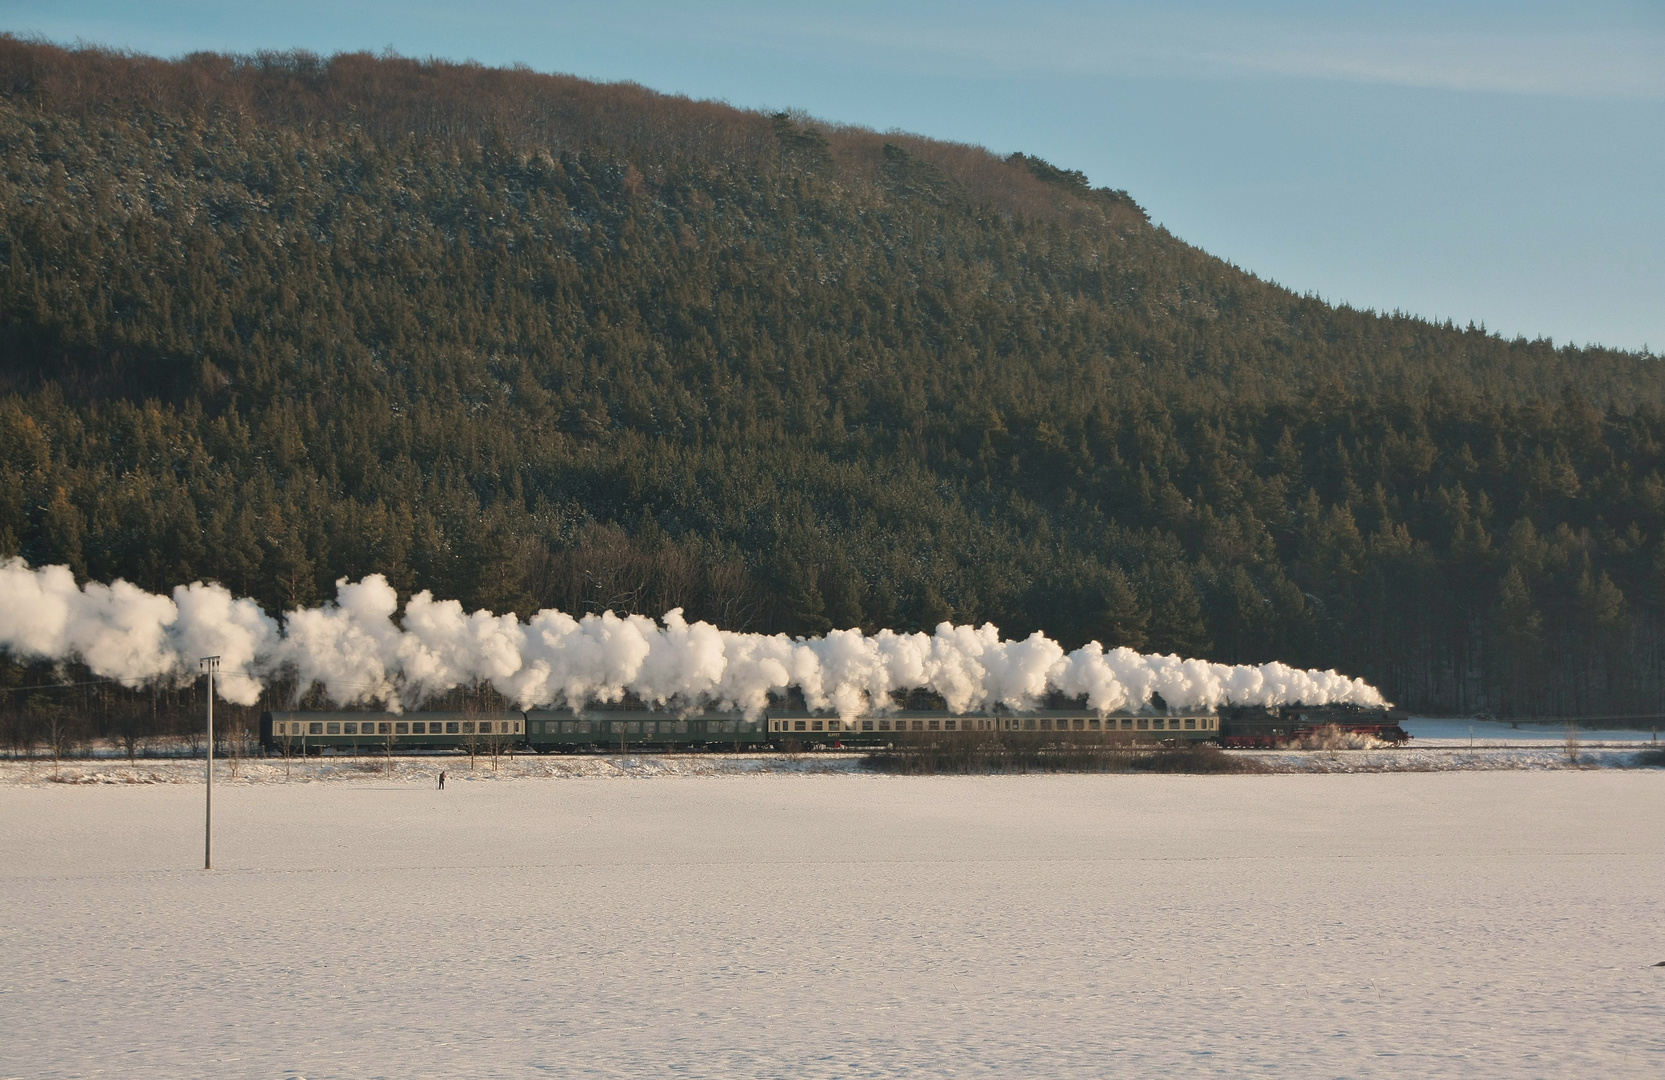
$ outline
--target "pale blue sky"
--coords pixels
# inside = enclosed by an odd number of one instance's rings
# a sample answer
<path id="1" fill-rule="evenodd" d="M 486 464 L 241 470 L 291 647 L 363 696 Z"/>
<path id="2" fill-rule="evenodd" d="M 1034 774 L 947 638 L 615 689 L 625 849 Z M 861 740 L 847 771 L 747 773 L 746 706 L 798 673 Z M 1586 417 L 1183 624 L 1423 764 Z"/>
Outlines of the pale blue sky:
<path id="1" fill-rule="evenodd" d="M 323 53 L 369 48 L 566 72 L 755 107 L 797 107 L 831 120 L 1032 152 L 1131 194 L 1178 236 L 1286 286 L 1361 306 L 1481 323 L 1504 334 L 1665 349 L 1665 3 L 1095 3 L 1045 0 L 1017 3 L 610 2 L 210 2 L 206 0 L 0 0 L 0 28 L 161 54 L 302 47 Z"/>

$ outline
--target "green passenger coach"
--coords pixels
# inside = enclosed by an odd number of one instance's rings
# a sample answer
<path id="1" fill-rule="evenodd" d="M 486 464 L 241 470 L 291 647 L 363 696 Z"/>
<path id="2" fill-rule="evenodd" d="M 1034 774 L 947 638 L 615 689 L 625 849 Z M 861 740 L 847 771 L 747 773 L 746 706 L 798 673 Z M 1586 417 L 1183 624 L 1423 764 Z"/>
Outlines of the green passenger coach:
<path id="1" fill-rule="evenodd" d="M 562 710 L 532 711 L 526 714 L 528 748 L 538 751 L 681 746 L 723 748 L 756 748 L 768 742 L 765 717 L 747 718 L 743 713 L 709 711 L 684 714 L 653 710 L 596 708 L 573 711 Z"/>
<path id="2" fill-rule="evenodd" d="M 504 749 L 524 741 L 525 717 L 520 712 L 416 712 L 405 714 L 370 712 L 273 711 L 261 715 L 260 740 L 264 748 L 292 754 L 318 753 L 327 748 L 338 751 L 378 751 L 428 749 L 493 749 L 495 744 Z"/>

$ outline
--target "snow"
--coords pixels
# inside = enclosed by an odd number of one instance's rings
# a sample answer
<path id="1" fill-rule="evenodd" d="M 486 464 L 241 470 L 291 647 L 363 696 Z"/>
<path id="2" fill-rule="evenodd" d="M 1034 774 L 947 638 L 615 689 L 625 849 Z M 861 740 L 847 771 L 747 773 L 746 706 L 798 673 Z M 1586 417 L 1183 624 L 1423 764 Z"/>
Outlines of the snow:
<path id="1" fill-rule="evenodd" d="M 1360 775 L 889 777 L 822 769 L 810 757 L 765 767 L 706 761 L 707 773 L 582 759 L 593 775 L 514 778 L 450 761 L 448 791 L 432 789 L 430 761 L 382 774 L 340 771 L 216 784 L 216 871 L 201 865 L 200 784 L 0 784 L 0 1033 L 0 1075 L 241 1077 L 604 1076 L 780 1077 L 959 1076 L 1661 1076 L 1665 1063 L 1665 909 L 1665 770 L 1502 771 Z"/>

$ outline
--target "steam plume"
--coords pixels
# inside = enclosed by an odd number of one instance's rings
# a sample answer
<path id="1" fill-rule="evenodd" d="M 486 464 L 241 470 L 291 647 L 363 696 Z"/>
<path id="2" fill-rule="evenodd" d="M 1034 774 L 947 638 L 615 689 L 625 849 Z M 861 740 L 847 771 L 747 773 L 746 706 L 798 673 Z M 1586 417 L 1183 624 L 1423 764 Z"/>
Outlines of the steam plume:
<path id="1" fill-rule="evenodd" d="M 607 613 L 579 618 L 548 608 L 523 623 L 514 615 L 464 611 L 460 603 L 420 592 L 409 600 L 400 619 L 397 593 L 381 574 L 338 583 L 335 602 L 285 613 L 280 624 L 251 601 L 214 584 L 181 585 L 168 598 L 123 582 L 78 586 L 67 566 L 31 567 L 16 557 L 0 563 L 0 648 L 22 659 L 81 660 L 97 675 L 131 684 L 192 678 L 201 655 L 221 655 L 220 697 L 237 704 L 254 704 L 267 680 L 288 669 L 339 704 L 380 702 L 395 710 L 475 680 L 488 683 L 524 708 L 618 701 L 628 692 L 657 705 L 712 704 L 757 712 L 772 694 L 798 688 L 811 708 L 851 716 L 888 704 L 891 691 L 922 688 L 937 692 L 955 713 L 998 705 L 1021 711 L 1055 689 L 1102 712 L 1147 707 L 1154 693 L 1180 710 L 1234 704 L 1382 704 L 1381 694 L 1367 683 L 1328 671 L 1298 670 L 1279 663 L 1233 666 L 1090 644 L 1069 653 L 1039 632 L 1021 640 L 1003 640 L 994 625 L 938 625 L 934 634 L 845 630 L 810 639 L 725 631 L 670 610 L 661 620 Z"/>

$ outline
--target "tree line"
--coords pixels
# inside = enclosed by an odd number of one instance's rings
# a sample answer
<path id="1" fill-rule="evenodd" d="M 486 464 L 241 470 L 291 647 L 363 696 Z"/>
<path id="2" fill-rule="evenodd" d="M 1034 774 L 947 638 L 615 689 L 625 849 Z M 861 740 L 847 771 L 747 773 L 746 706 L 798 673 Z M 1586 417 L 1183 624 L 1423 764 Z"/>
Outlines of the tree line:
<path id="1" fill-rule="evenodd" d="M 1413 708 L 1522 716 L 1661 712 L 1665 512 L 1661 379 L 1654 356 L 1533 341 L 1325 304 L 1256 279 L 1152 227 L 1132 199 L 1047 162 L 517 71 L 363 56 L 192 57 L 173 62 L 0 39 L 0 553 L 156 588 L 211 577 L 277 611 L 329 598 L 336 578 L 384 572 L 404 594 L 423 588 L 497 610 L 686 611 L 729 627 L 797 633 L 992 620 L 1009 633 L 1348 670 Z"/>

